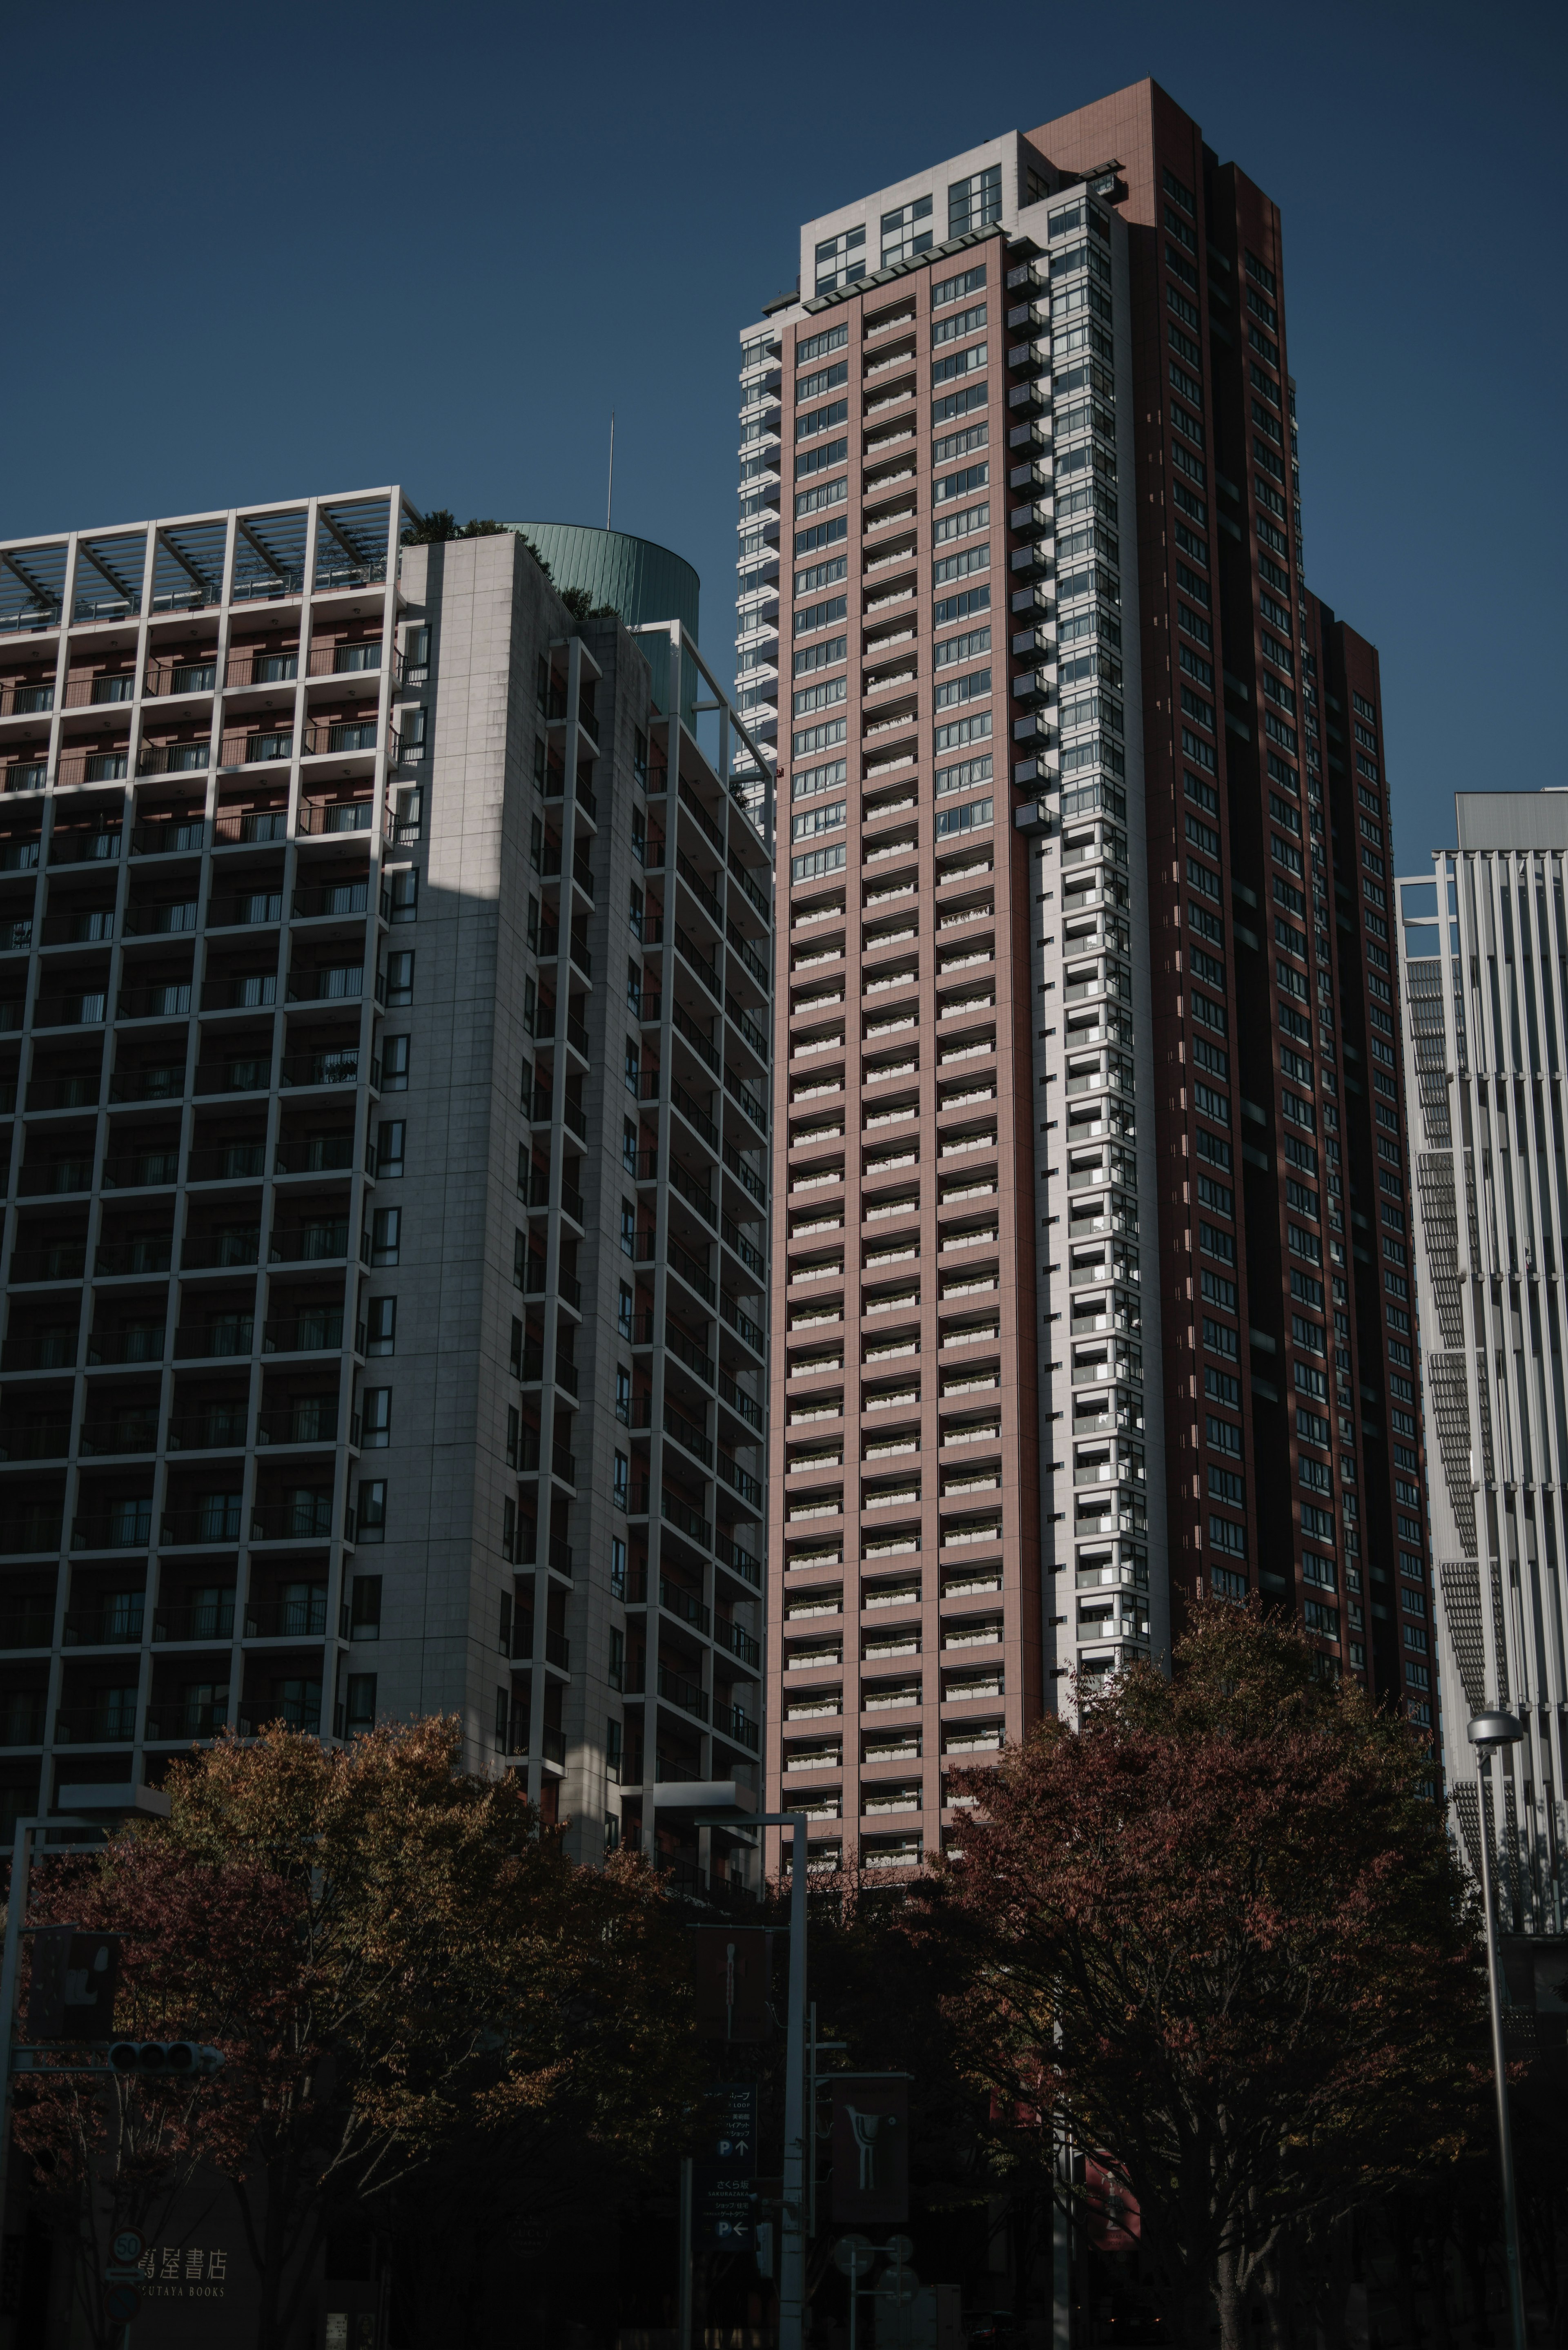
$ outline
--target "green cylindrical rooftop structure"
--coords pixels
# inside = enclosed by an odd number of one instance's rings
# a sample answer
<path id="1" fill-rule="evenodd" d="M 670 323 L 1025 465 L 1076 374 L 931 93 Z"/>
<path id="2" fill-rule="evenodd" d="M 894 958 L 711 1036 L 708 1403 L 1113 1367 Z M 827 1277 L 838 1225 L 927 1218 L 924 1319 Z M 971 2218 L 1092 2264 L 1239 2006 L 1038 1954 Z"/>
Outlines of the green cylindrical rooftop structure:
<path id="1" fill-rule="evenodd" d="M 506 525 L 529 538 L 548 565 L 556 588 L 584 590 L 593 603 L 613 605 L 628 625 L 678 619 L 691 639 L 700 645 L 699 617 L 700 578 L 692 567 L 663 546 L 622 533 L 583 525 L 520 521 Z"/>

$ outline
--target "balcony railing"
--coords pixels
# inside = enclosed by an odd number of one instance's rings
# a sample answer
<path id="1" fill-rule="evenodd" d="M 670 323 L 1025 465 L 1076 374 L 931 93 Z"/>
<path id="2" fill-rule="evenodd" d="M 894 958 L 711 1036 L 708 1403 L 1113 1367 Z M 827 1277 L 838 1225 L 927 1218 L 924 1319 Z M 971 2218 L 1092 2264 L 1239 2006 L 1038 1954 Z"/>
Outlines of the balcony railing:
<path id="1" fill-rule="evenodd" d="M 268 1319 L 264 1326 L 263 1350 L 264 1354 L 340 1351 L 343 1342 L 344 1318 L 342 1308 L 338 1305 L 289 1318 Z"/>
<path id="2" fill-rule="evenodd" d="M 143 1594 L 114 1595 L 106 1604 L 95 1607 L 67 1610 L 64 1622 L 64 1643 L 68 1646 L 140 1645 L 144 1623 Z"/>
<path id="3" fill-rule="evenodd" d="M 216 1404 L 199 1410 L 172 1416 L 169 1425 L 168 1450 L 183 1451 L 243 1449 L 246 1440 L 246 1411 L 242 1404 Z"/>
<path id="4" fill-rule="evenodd" d="M 303 803 L 299 811 L 298 831 L 303 835 L 320 836 L 368 832 L 374 828 L 375 806 L 369 798 L 352 800 Z"/>
<path id="5" fill-rule="evenodd" d="M 269 1239 L 269 1263 L 323 1261 L 345 1257 L 348 1253 L 348 1223 L 347 1219 L 323 1219 L 292 1227 L 275 1226 Z"/>
<path id="6" fill-rule="evenodd" d="M 259 1503 L 252 1512 L 251 1539 L 258 1541 L 299 1540 L 325 1540 L 332 1532 L 332 1499 L 329 1492 L 300 1492 L 285 1500 Z"/>
<path id="7" fill-rule="evenodd" d="M 134 1241 L 99 1241 L 91 1258 L 95 1272 L 112 1278 L 119 1274 L 167 1274 L 170 1270 L 170 1253 L 174 1242 L 167 1232 L 147 1232 Z"/>
<path id="8" fill-rule="evenodd" d="M 205 824 L 200 816 L 145 820 L 136 824 L 132 830 L 131 847 L 134 855 L 152 856 L 200 850 L 204 846 Z"/>
<path id="9" fill-rule="evenodd" d="M 280 806 L 268 809 L 235 810 L 220 809 L 214 820 L 213 836 L 215 846 L 247 845 L 283 841 L 286 837 L 286 810 Z"/>
<path id="10" fill-rule="evenodd" d="M 257 1423 L 258 1445 L 287 1445 L 336 1442 L 340 1417 L 336 1397 L 297 1399 L 293 1404 L 267 1408 L 259 1414 Z"/>
<path id="11" fill-rule="evenodd" d="M 57 823 L 50 838 L 48 860 L 50 866 L 86 862 L 112 860 L 119 855 L 122 830 L 120 826 L 76 826 L 62 827 Z"/>
<path id="12" fill-rule="evenodd" d="M 62 1513 L 59 1509 L 44 1509 L 22 1512 L 0 1522 L 0 1555 L 11 1556 L 58 1552 L 62 1523 Z"/>
<path id="13" fill-rule="evenodd" d="M 171 774 L 203 773 L 212 765 L 213 753 L 210 740 L 198 740 L 158 745 L 143 745 L 138 763 L 138 776 L 148 777 Z"/>
<path id="14" fill-rule="evenodd" d="M 145 1410 L 132 1409 L 95 1419 L 89 1416 L 83 1423 L 80 1437 L 80 1452 L 94 1456 L 147 1454 L 156 1450 L 158 1413 L 155 1408 Z"/>
<path id="15" fill-rule="evenodd" d="M 8 1461 L 24 1460 L 39 1461 L 64 1459 L 69 1451 L 70 1420 L 64 1419 L 36 1419 L 29 1423 L 7 1424 L 0 1428 L 0 1460 Z"/>
<path id="16" fill-rule="evenodd" d="M 379 671 L 381 666 L 382 648 L 379 639 L 360 642 L 312 648 L 307 658 L 307 675 L 311 677 L 356 674 Z"/>
<path id="17" fill-rule="evenodd" d="M 131 1689 L 107 1692 L 103 1698 L 90 1704 L 61 1707 L 57 1711 L 54 1733 L 56 1743 L 131 1743 L 136 1733 L 137 1691 Z"/>
<path id="18" fill-rule="evenodd" d="M 226 1690 L 220 1698 L 206 1701 L 182 1698 L 171 1700 L 151 1700 L 146 1718 L 144 1738 L 149 1742 L 181 1742 L 214 1739 L 224 1727 L 228 1720 L 229 1703 Z"/>
<path id="19" fill-rule="evenodd" d="M 289 1595 L 275 1600 L 248 1600 L 242 1618 L 245 1638 L 314 1638 L 325 1636 L 327 1618 L 327 1595 L 324 1587 Z"/>
<path id="20" fill-rule="evenodd" d="M 53 1639 L 54 1611 L 52 1605 L 22 1603 L 0 1611 L 0 1649 L 49 1648 Z M 7 1700 L 0 1696 L 0 1725 L 3 1725 Z"/>
<path id="21" fill-rule="evenodd" d="M 216 681 L 216 660 L 152 660 L 148 662 L 143 691 L 149 697 L 213 691 Z"/>
<path id="22" fill-rule="evenodd" d="M 155 1642 L 231 1640 L 234 1623 L 234 1593 L 224 1588 L 190 1604 L 160 1607 L 155 1611 L 152 1636 Z"/>
<path id="23" fill-rule="evenodd" d="M 244 1357 L 252 1355 L 254 1341 L 254 1317 L 247 1313 L 220 1316 L 204 1325 L 180 1325 L 175 1331 L 173 1353 L 175 1359 L 207 1359 Z"/>

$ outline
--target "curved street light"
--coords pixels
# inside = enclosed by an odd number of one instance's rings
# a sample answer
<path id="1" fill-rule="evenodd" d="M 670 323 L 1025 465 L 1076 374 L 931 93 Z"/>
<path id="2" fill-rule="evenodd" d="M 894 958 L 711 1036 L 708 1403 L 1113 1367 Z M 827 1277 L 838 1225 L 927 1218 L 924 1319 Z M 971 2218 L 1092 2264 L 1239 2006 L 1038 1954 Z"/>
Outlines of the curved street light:
<path id="1" fill-rule="evenodd" d="M 1526 2350 L 1517 2207 L 1501 2015 L 1501 1981 L 1490 1838 L 1484 1804 L 1477 1795 L 1488 1964 L 1489 1990 L 1512 2350 Z M 1468 1725 L 1468 1738 L 1477 1751 L 1481 1794 L 1490 1780 L 1491 1755 L 1522 1741 L 1523 1724 L 1511 1712 L 1495 1709 L 1472 1718 Z"/>

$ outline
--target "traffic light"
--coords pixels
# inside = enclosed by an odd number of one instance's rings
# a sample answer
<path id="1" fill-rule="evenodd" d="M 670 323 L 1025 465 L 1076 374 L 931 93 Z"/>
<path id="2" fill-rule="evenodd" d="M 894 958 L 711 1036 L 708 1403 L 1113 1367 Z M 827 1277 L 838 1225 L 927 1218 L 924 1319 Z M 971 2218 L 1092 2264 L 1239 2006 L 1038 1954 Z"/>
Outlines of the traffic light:
<path id="1" fill-rule="evenodd" d="M 124 2041 L 111 2043 L 109 2054 L 110 2068 L 117 2074 L 156 2079 L 172 2080 L 210 2076 L 223 2067 L 226 2060 L 220 2049 L 186 2041 L 168 2043 L 138 2043 Z"/>

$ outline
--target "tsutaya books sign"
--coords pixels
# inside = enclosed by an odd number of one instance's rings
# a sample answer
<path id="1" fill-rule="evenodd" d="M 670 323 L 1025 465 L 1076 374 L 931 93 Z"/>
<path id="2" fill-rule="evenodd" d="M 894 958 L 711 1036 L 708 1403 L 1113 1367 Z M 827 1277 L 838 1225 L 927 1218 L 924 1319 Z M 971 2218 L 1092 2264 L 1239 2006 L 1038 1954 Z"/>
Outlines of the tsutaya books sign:
<path id="1" fill-rule="evenodd" d="M 144 2303 L 164 2301 L 223 2301 L 227 2293 L 229 2276 L 229 2252 L 227 2248 L 174 2244 L 151 2247 L 140 2261 L 140 2290 Z"/>

